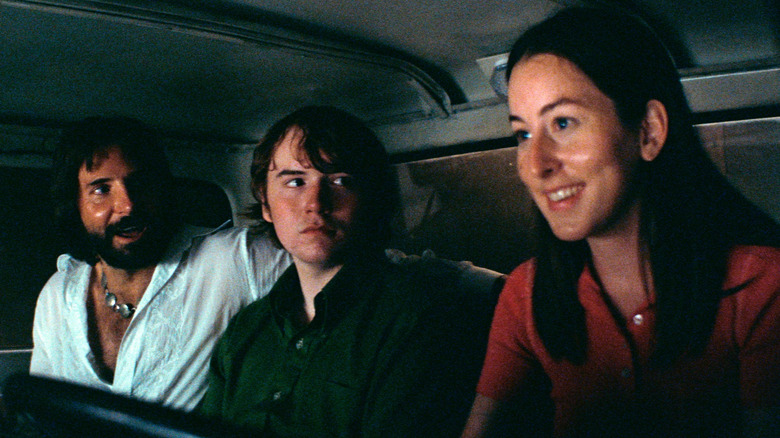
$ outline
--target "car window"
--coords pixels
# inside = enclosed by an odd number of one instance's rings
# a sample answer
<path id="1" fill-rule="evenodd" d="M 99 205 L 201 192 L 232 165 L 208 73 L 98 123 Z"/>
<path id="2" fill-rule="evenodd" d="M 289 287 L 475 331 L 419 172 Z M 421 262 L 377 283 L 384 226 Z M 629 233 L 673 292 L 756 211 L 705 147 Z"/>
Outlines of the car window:
<path id="1" fill-rule="evenodd" d="M 57 255 L 63 251 L 54 233 L 51 204 L 48 195 L 50 180 L 49 169 L 0 167 L 0 205 L 4 205 L 0 212 L 0 286 L 2 290 L 3 304 L 0 308 L 0 347 L 5 348 L 29 348 L 31 344 L 32 313 L 38 293 L 48 278 L 55 270 Z"/>

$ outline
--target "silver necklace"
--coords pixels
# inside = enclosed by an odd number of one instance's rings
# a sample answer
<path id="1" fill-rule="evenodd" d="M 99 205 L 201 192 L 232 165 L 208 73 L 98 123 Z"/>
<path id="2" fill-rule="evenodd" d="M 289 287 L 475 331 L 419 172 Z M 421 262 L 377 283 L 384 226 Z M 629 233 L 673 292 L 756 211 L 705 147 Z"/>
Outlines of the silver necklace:
<path id="1" fill-rule="evenodd" d="M 105 273 L 101 272 L 101 285 L 105 293 L 105 304 L 115 312 L 119 314 L 123 318 L 128 319 L 132 317 L 135 311 L 135 306 L 130 303 L 118 303 L 116 295 L 110 292 L 108 288 Z"/>

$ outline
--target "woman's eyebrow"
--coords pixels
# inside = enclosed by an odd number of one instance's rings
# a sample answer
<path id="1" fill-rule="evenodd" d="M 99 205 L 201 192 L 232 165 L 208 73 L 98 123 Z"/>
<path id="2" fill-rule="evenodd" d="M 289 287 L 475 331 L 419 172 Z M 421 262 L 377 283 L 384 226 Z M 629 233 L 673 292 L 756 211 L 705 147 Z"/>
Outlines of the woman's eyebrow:
<path id="1" fill-rule="evenodd" d="M 562 97 L 548 104 L 543 106 L 539 113 L 541 115 L 543 115 L 557 107 L 562 105 L 566 105 L 570 104 L 583 106 L 582 101 L 575 99 L 567 97 Z M 524 120 L 519 116 L 510 114 L 509 119 L 510 122 L 523 122 Z"/>

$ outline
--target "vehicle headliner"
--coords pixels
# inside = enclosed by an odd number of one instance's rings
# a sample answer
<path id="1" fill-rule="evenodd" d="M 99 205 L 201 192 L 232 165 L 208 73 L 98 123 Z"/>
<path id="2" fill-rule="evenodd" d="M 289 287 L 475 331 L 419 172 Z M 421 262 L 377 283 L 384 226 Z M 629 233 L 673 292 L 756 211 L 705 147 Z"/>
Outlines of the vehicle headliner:
<path id="1" fill-rule="evenodd" d="M 437 146 L 485 140 L 507 136 L 504 100 L 490 87 L 494 64 L 523 30 L 563 7 L 576 4 L 620 6 L 628 1 L 471 0 L 325 1 L 313 0 L 119 1 L 7 0 L 0 3 L 0 40 L 1 124 L 52 127 L 93 114 L 123 114 L 137 116 L 174 137 L 230 143 L 256 143 L 270 123 L 299 106 L 310 104 L 337 105 L 371 122 L 392 152 L 405 152 Z M 638 0 L 634 7 L 660 30 L 684 75 L 693 81 L 687 89 L 695 111 L 708 112 L 741 108 L 776 107 L 780 102 L 780 87 L 765 84 L 780 84 L 780 17 L 777 3 L 767 0 Z M 725 88 L 694 81 L 701 78 L 731 81 L 742 89 L 729 88 L 726 96 L 708 90 Z"/>

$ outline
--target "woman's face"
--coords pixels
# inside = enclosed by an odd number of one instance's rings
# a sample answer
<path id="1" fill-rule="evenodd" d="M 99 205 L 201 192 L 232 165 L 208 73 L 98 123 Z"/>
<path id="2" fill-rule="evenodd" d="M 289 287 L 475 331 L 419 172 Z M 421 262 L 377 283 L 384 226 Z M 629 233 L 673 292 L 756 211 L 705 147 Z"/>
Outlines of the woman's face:
<path id="1" fill-rule="evenodd" d="M 523 59 L 513 67 L 508 86 L 508 98 L 511 126 L 518 142 L 517 162 L 519 175 L 556 236 L 564 241 L 573 241 L 610 234 L 616 231 L 638 226 L 636 200 L 630 193 L 631 182 L 640 157 L 638 134 L 627 130 L 620 122 L 613 101 L 600 91 L 582 71 L 567 59 L 552 54 L 540 54 Z"/>

